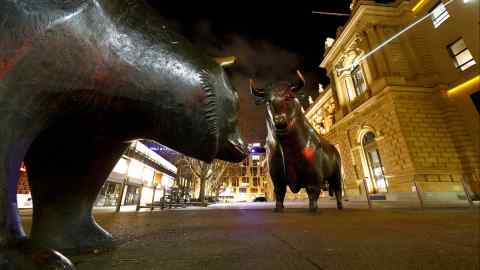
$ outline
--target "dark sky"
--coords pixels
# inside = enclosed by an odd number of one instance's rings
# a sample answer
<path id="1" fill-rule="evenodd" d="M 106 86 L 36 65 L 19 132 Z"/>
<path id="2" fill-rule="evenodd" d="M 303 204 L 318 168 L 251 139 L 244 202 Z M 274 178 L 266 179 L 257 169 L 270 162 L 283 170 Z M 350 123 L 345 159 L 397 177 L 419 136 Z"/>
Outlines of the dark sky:
<path id="1" fill-rule="evenodd" d="M 239 57 L 236 65 L 228 68 L 230 79 L 240 95 L 240 126 L 246 142 L 264 142 L 266 132 L 265 123 L 264 106 L 255 106 L 253 98 L 249 95 L 248 84 L 248 79 L 253 77 L 257 80 L 259 85 L 276 80 L 286 80 L 291 79 L 297 68 L 304 72 L 307 80 L 306 95 L 317 96 L 318 83 L 329 84 L 324 71 L 318 67 L 321 61 L 326 37 L 335 37 L 337 27 L 345 24 L 349 17 L 322 16 L 310 13 L 314 10 L 349 13 L 350 0 L 284 1 L 199 1 L 195 4 L 190 1 L 176 1 L 173 6 L 171 0 L 166 6 L 164 1 L 149 0 L 149 2 L 161 15 L 169 20 L 174 28 L 186 37 L 199 48 L 213 56 L 228 56 L 233 55 Z"/>

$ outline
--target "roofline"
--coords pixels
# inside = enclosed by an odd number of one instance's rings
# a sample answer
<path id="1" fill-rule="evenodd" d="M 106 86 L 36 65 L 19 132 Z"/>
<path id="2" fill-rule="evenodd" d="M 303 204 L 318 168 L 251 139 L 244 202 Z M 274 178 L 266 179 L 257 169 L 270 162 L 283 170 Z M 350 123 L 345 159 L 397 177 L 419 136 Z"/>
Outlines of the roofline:
<path id="1" fill-rule="evenodd" d="M 400 6 L 395 7 L 389 6 L 382 6 L 364 5 L 360 5 L 346 25 L 339 37 L 337 38 L 332 46 L 324 57 L 319 67 L 324 69 L 329 64 L 340 51 L 345 43 L 346 43 L 351 36 L 355 34 L 352 30 L 358 24 L 365 14 L 375 10 L 376 12 L 371 15 L 398 15 L 402 11 L 397 8 L 402 7 Z"/>

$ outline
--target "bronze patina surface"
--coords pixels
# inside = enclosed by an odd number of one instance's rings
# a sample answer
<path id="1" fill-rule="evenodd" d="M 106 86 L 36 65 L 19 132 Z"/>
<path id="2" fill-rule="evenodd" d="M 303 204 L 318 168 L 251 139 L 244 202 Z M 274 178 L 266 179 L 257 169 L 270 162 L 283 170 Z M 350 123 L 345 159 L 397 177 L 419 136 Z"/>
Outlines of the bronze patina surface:
<path id="1" fill-rule="evenodd" d="M 240 137 L 237 125 L 238 97 L 221 66 L 195 48 L 184 38 L 171 31 L 163 19 L 142 1 L 120 0 L 0 0 L 0 269 L 36 268 L 40 265 L 59 265 L 57 269 L 68 269 L 67 259 L 48 249 L 78 251 L 111 246 L 112 236 L 96 224 L 91 212 L 96 195 L 116 162 L 131 140 L 142 138 L 152 139 L 185 154 L 208 162 L 215 158 L 238 162 L 245 157 L 245 146 Z M 26 162 L 34 205 L 34 213 L 31 237 L 27 240 L 18 217 L 16 202 L 16 185 L 22 159 Z M 19 261 L 25 262 L 31 266 L 20 266 Z"/>
<path id="2" fill-rule="evenodd" d="M 301 110 L 301 106 L 295 94 L 304 86 L 304 78 L 298 71 L 298 79 L 293 82 L 279 82 L 268 86 L 264 89 L 255 88 L 253 80 L 249 81 L 252 94 L 257 97 L 257 103 L 266 103 L 267 109 L 266 117 L 267 131 L 267 150 L 270 173 L 274 186 L 276 201 L 275 211 L 280 211 L 284 208 L 283 203 L 287 185 L 293 193 L 298 193 L 301 188 L 305 188 L 309 198 L 309 207 L 311 211 L 317 211 L 317 201 L 322 188 L 328 188 L 330 196 L 335 195 L 338 209 L 342 209 L 341 166 L 341 160 L 337 149 L 320 136 L 308 122 Z"/>

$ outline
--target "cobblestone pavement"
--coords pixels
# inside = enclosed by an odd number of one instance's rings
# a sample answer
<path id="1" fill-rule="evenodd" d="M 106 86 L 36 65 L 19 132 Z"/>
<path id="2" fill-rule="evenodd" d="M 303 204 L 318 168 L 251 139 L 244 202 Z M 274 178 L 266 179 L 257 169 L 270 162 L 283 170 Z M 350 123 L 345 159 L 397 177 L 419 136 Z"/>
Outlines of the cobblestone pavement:
<path id="1" fill-rule="evenodd" d="M 317 214 L 310 214 L 304 209 L 287 209 L 282 213 L 274 213 L 269 209 L 214 209 L 207 211 L 193 210 L 113 214 L 102 212 L 96 214 L 97 221 L 115 236 L 118 247 L 110 252 L 72 257 L 79 270 L 126 269 L 144 270 L 155 269 L 169 270 L 204 269 L 213 270 L 220 269 L 238 270 L 263 269 L 268 270 L 333 269 L 446 269 L 480 269 L 480 220 L 479 209 L 372 209 L 347 209 L 340 211 L 331 208 L 323 209 Z M 24 222 L 29 228 L 31 219 L 24 215 Z"/>

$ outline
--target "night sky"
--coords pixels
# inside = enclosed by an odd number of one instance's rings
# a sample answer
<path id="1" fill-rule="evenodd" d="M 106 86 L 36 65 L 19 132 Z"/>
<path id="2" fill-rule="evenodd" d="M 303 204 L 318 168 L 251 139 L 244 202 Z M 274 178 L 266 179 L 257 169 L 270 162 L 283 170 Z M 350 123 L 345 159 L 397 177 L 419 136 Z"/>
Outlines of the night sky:
<path id="1" fill-rule="evenodd" d="M 349 13 L 350 0 L 311 1 L 276 1 L 272 3 L 265 1 L 226 1 L 193 3 L 189 1 L 176 1 L 179 3 L 165 5 L 163 1 L 150 0 L 149 3 L 164 17 L 169 20 L 172 27 L 187 38 L 194 44 L 211 56 L 228 56 L 233 55 L 238 57 L 238 62 L 234 66 L 228 67 L 227 71 L 234 86 L 240 94 L 240 126 L 246 142 L 264 142 L 266 133 L 265 122 L 264 105 L 256 106 L 248 91 L 248 79 L 252 77 L 258 81 L 258 85 L 277 80 L 289 80 L 295 75 L 295 70 L 299 69 L 305 73 L 307 81 L 305 96 L 312 95 L 314 99 L 318 94 L 318 83 L 328 85 L 328 79 L 319 67 L 324 51 L 324 42 L 327 37 L 335 38 L 337 28 L 345 24 L 349 17 L 325 16 L 311 14 L 312 10 L 320 11 Z"/>

